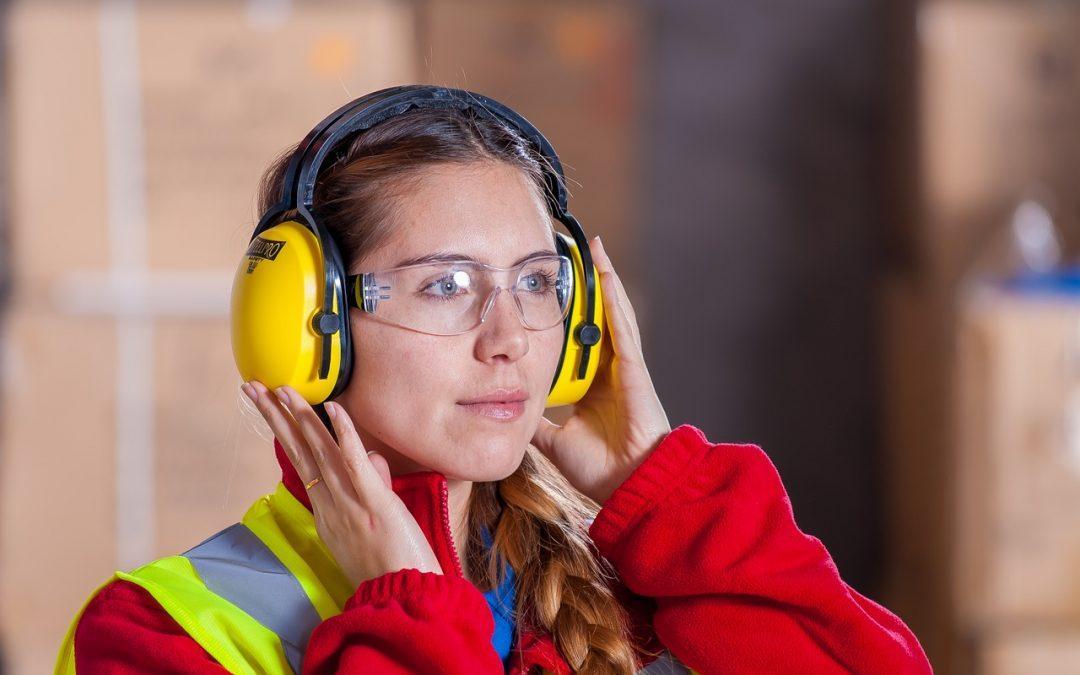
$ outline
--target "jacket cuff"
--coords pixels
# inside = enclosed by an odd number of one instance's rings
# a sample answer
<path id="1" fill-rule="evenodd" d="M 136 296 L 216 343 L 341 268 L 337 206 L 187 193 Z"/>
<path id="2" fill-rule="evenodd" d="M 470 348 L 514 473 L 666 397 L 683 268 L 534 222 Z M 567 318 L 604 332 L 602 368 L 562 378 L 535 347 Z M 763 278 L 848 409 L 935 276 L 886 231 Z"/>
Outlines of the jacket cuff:
<path id="1" fill-rule="evenodd" d="M 676 487 L 686 484 L 691 467 L 698 463 L 713 446 L 701 430 L 691 424 L 683 424 L 672 430 L 646 458 L 615 490 L 604 503 L 589 529 L 589 534 L 600 552 L 609 559 L 613 548 L 626 530 L 632 527 L 649 508 L 659 503 Z"/>
<path id="2" fill-rule="evenodd" d="M 486 600 L 474 584 L 462 577 L 451 576 L 435 572 L 423 572 L 414 568 L 406 568 L 378 576 L 361 582 L 354 593 L 346 602 L 343 612 L 360 605 L 384 605 L 388 603 L 400 604 L 411 601 L 421 600 L 426 604 L 433 603 L 441 607 L 462 607 L 472 603 L 480 616 L 487 614 L 492 621 Z"/>

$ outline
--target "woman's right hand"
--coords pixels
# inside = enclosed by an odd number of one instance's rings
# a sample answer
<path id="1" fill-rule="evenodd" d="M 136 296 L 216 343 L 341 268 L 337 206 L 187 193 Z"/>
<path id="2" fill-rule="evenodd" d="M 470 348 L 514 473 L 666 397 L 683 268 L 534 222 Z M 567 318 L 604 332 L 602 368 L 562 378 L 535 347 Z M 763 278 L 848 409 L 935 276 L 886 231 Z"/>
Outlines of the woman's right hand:
<path id="1" fill-rule="evenodd" d="M 387 573 L 410 568 L 426 572 L 444 572 L 418 523 L 392 488 L 388 464 L 379 454 L 366 452 L 347 412 L 339 404 L 327 401 L 325 407 L 341 445 L 334 440 L 312 407 L 291 387 L 283 386 L 273 392 L 255 379 L 243 386 L 285 450 L 300 478 L 305 484 L 317 476 L 323 478 L 308 491 L 318 534 L 354 586 Z M 284 393 L 285 401 L 280 400 L 276 392 Z"/>

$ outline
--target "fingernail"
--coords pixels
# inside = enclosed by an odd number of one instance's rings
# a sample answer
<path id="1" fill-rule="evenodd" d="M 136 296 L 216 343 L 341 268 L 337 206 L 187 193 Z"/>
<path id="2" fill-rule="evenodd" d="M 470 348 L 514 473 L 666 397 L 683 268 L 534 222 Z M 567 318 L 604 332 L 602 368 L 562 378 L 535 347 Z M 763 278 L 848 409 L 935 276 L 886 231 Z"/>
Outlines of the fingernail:
<path id="1" fill-rule="evenodd" d="M 288 395 L 280 386 L 279 388 L 275 389 L 275 393 L 283 405 L 288 405 L 289 401 Z"/>
<path id="2" fill-rule="evenodd" d="M 252 402 L 256 402 L 257 395 L 253 387 L 249 383 L 245 382 L 241 388 L 243 392 Z"/>
<path id="3" fill-rule="evenodd" d="M 328 415 L 332 420 L 336 419 L 337 415 L 336 404 L 329 402 L 324 406 Z"/>

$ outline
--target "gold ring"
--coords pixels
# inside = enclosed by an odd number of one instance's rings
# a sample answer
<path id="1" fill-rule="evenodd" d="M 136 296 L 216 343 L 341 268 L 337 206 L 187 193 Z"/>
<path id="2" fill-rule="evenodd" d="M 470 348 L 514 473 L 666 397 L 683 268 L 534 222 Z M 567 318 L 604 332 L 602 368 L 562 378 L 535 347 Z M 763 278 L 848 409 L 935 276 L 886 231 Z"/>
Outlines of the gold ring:
<path id="1" fill-rule="evenodd" d="M 309 490 L 321 480 L 321 476 L 317 476 L 309 482 L 305 484 L 305 489 Z"/>

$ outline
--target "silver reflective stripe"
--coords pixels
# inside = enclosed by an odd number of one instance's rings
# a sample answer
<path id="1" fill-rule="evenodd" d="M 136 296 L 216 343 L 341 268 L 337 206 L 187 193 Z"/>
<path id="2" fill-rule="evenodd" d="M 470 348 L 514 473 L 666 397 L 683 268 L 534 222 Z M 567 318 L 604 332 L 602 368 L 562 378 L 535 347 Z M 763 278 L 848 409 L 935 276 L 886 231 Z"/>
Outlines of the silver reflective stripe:
<path id="1" fill-rule="evenodd" d="M 677 675 L 688 674 L 692 671 L 674 657 L 669 650 L 665 650 L 659 657 L 642 669 L 637 671 L 637 675 Z"/>
<path id="2" fill-rule="evenodd" d="M 189 560 L 206 586 L 213 592 L 238 607 L 278 636 L 294 673 L 300 673 L 302 660 L 310 635 L 321 619 L 299 582 L 264 543 L 245 524 L 237 523 L 219 532 L 195 547 L 181 554 Z"/>

